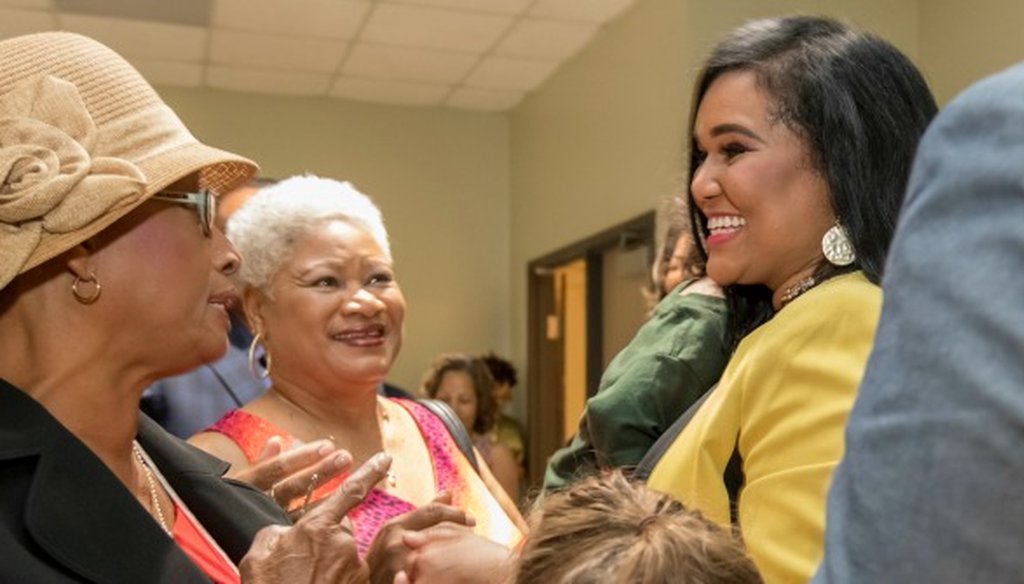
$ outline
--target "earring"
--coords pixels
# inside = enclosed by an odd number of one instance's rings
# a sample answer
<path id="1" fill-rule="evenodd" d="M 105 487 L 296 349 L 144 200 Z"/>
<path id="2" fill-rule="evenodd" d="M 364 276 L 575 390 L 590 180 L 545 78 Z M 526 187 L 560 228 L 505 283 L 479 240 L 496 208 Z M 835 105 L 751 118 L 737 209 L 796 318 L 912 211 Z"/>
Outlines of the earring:
<path id="1" fill-rule="evenodd" d="M 822 239 L 822 250 L 825 257 L 831 264 L 842 267 L 852 264 L 856 259 L 856 253 L 848 235 L 845 229 L 837 222 L 824 235 Z"/>
<path id="2" fill-rule="evenodd" d="M 71 288 L 73 295 L 80 303 L 88 305 L 94 303 L 100 296 L 102 288 L 96 277 L 94 272 L 91 272 L 87 278 L 83 278 L 76 276 Z M 84 294 L 79 288 L 81 283 L 93 284 L 94 288 L 91 294 Z"/>
<path id="3" fill-rule="evenodd" d="M 260 343 L 262 337 L 262 333 L 257 333 L 253 339 L 248 352 L 248 367 L 251 374 L 258 379 L 265 379 L 269 377 L 272 363 L 269 351 L 264 345 L 264 353 L 265 367 L 259 369 L 257 365 L 256 351 L 257 347 Z"/>

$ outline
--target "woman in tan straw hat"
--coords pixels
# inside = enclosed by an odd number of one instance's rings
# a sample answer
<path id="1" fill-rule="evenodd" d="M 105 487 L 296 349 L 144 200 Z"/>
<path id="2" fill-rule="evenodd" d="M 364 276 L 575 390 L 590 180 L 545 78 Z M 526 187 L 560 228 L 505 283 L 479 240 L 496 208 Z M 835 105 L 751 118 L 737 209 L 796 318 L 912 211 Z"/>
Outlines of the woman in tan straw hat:
<path id="1" fill-rule="evenodd" d="M 99 43 L 75 34 L 47 33 L 0 41 L 0 416 L 0 582 L 252 582 L 367 582 L 369 567 L 358 558 L 345 515 L 386 474 L 390 458 L 381 454 L 351 474 L 344 489 L 292 527 L 272 501 L 253 488 L 221 479 L 228 465 L 194 449 L 163 432 L 137 409 L 142 390 L 159 377 L 184 371 L 220 356 L 225 350 L 228 308 L 235 293 L 228 276 L 238 268 L 239 256 L 213 224 L 215 197 L 246 181 L 257 169 L 249 160 L 200 144 L 129 63 Z M 336 474 L 349 465 L 352 457 L 339 450 L 313 467 Z M 466 521 L 461 512 L 434 509 L 439 518 Z"/>

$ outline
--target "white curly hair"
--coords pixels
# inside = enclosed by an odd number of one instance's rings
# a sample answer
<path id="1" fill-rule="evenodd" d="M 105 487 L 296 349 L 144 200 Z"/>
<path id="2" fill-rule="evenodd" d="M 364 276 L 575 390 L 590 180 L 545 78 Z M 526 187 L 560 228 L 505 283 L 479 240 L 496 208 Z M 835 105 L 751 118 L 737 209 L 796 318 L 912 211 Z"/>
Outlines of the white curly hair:
<path id="1" fill-rule="evenodd" d="M 227 224 L 227 237 L 235 245 L 243 259 L 238 278 L 245 284 L 268 293 L 270 281 L 291 255 L 295 244 L 327 220 L 342 220 L 362 229 L 371 235 L 385 256 L 390 260 L 391 254 L 388 237 L 380 211 L 368 197 L 357 190 L 349 183 L 311 175 L 304 175 L 286 179 L 272 186 L 263 188 L 242 205 L 231 217 Z"/>

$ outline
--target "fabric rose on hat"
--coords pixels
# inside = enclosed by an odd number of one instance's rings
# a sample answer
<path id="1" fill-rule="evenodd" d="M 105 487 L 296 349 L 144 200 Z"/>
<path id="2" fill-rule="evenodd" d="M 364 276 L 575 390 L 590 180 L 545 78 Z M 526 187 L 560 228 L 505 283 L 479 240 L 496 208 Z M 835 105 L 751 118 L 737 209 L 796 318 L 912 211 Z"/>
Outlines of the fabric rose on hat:
<path id="1" fill-rule="evenodd" d="M 142 172 L 130 161 L 109 157 L 92 157 L 91 152 L 96 139 L 96 127 L 75 86 L 51 75 L 24 82 L 0 98 L 0 247 L 5 258 L 0 267 L 0 288 L 5 287 L 22 269 L 47 234 L 64 234 L 84 228 L 116 208 L 136 202 L 145 192 L 146 182 Z"/>

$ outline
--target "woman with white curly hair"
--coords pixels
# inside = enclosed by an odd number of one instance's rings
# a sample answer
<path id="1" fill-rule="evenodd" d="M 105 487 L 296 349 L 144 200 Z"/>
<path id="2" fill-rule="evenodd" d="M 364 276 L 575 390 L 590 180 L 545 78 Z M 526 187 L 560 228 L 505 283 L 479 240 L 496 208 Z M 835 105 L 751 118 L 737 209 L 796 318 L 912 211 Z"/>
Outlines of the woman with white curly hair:
<path id="1" fill-rule="evenodd" d="M 348 183 L 311 176 L 289 178 L 256 194 L 228 222 L 228 236 L 246 260 L 239 276 L 244 283 L 243 304 L 257 344 L 263 346 L 265 366 L 251 365 L 272 380 L 270 391 L 241 409 L 230 412 L 207 431 L 192 437 L 192 443 L 230 462 L 237 473 L 256 463 L 267 448 L 287 450 L 295 445 L 325 440 L 351 452 L 357 463 L 382 450 L 394 459 L 390 472 L 350 515 L 360 553 L 367 554 L 378 532 L 401 548 L 402 532 L 429 527 L 413 515 L 397 516 L 438 500 L 473 514 L 476 534 L 509 547 L 518 544 L 526 524 L 484 463 L 475 470 L 440 417 L 416 401 L 380 397 L 376 390 L 389 371 L 402 343 L 405 301 L 396 279 L 388 238 L 379 209 Z M 294 493 L 286 505 L 293 514 L 302 514 L 341 485 L 342 477 L 320 482 L 315 476 L 304 493 Z"/>

